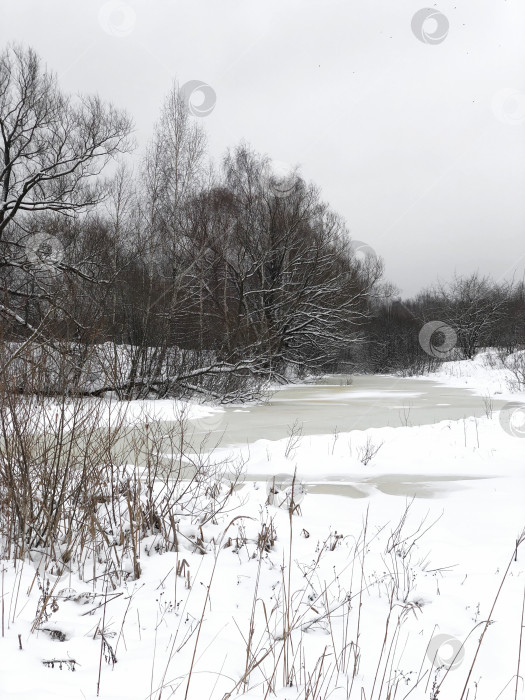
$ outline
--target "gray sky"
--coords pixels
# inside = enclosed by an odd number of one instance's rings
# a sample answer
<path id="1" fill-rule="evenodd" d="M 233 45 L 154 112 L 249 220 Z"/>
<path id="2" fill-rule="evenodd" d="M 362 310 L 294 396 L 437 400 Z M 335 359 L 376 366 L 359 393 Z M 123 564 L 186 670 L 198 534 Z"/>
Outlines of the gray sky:
<path id="1" fill-rule="evenodd" d="M 316 182 L 331 205 L 346 218 L 353 238 L 368 243 L 386 262 L 386 275 L 408 296 L 437 279 L 479 270 L 498 279 L 523 276 L 525 267 L 525 6 L 524 0 L 460 0 L 426 4 L 418 0 L 161 0 L 0 0 L 0 42 L 17 41 L 33 46 L 59 75 L 63 89 L 73 92 L 97 92 L 134 115 L 138 140 L 145 144 L 174 76 L 182 83 L 199 79 L 214 88 L 216 106 L 202 121 L 208 132 L 212 157 L 218 159 L 225 149 L 245 139 L 257 150 L 285 163 L 300 164 L 303 176 Z M 443 14 L 418 23 L 412 31 L 413 14 L 427 6 Z"/>

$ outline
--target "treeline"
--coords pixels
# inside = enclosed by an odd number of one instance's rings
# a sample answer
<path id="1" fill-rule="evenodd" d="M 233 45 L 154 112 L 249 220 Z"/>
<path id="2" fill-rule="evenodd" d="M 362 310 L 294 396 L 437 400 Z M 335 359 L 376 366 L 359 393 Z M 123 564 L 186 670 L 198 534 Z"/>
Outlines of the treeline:
<path id="1" fill-rule="evenodd" d="M 99 395 L 110 391 L 122 398 L 206 395 L 226 401 L 258 395 L 265 382 L 324 372 L 424 372 L 446 358 L 471 358 L 481 346 L 499 346 L 509 352 L 525 346 L 524 284 L 497 283 L 477 274 L 431 288 L 410 300 L 400 300 L 382 279 L 383 264 L 374 254 L 356 255 L 345 222 L 322 200 L 319 190 L 294 170 L 278 177 L 269 159 L 242 143 L 228 151 L 218 166 L 211 165 L 202 121 L 192 115 L 187 95 L 175 83 L 164 103 L 147 148 L 133 157 L 132 121 L 125 113 L 93 96 L 73 98 L 62 93 L 57 80 L 32 50 L 12 45 L 0 54 L 0 383 L 20 393 Z"/>
<path id="2" fill-rule="evenodd" d="M 499 348 L 503 358 L 519 350 L 525 350 L 525 283 L 496 282 L 488 277 L 475 273 L 467 276 L 456 275 L 450 282 L 431 287 L 412 299 L 404 300 L 395 298 L 377 303 L 366 327 L 366 342 L 355 355 L 355 362 L 367 371 L 419 373 L 433 369 L 440 362 L 451 359 L 472 359 L 479 350 L 488 347 Z"/>
<path id="3" fill-rule="evenodd" d="M 242 144 L 227 153 L 218 169 L 209 164 L 205 132 L 175 83 L 167 98 L 146 153 L 137 159 L 134 171 L 120 159 L 109 178 L 104 176 L 106 165 L 132 149 L 130 118 L 96 98 L 71 99 L 60 91 L 57 81 L 32 50 L 12 46 L 0 55 L 0 261 L 2 336 L 1 378 L 22 392 L 99 394 L 112 391 L 122 398 L 202 393 L 226 399 L 255 394 L 266 380 L 284 380 L 288 375 L 335 370 L 351 345 L 362 341 L 373 298 L 380 294 L 381 262 L 376 258 L 360 260 L 353 251 L 346 225 L 321 198 L 318 189 L 294 172 L 277 178 L 268 159 Z"/>

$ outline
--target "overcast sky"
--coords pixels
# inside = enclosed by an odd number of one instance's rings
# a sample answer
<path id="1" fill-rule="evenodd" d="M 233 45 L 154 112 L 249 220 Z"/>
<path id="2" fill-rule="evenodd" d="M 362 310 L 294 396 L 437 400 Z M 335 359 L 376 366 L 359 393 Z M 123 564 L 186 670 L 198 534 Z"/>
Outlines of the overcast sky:
<path id="1" fill-rule="evenodd" d="M 211 154 L 217 161 L 226 148 L 244 139 L 257 150 L 285 163 L 300 165 L 303 176 L 321 186 L 324 198 L 347 220 L 353 239 L 366 242 L 385 260 L 387 277 L 409 296 L 437 279 L 478 270 L 497 279 L 523 276 L 525 264 L 525 0 L 460 0 L 426 5 L 418 0 L 187 0 L 0 0 L 0 43 L 15 41 L 33 46 L 58 74 L 65 91 L 96 92 L 133 114 L 139 142 L 145 143 L 174 77 L 182 84 L 197 79 L 211 86 L 217 98 L 213 110 L 201 120 L 209 135 Z M 437 13 L 424 22 L 416 13 L 427 6 Z"/>

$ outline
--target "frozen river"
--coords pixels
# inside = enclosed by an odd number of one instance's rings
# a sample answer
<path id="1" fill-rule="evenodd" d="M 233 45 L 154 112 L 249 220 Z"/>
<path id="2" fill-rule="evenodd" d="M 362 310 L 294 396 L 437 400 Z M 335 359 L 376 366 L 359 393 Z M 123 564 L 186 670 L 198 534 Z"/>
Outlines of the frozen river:
<path id="1" fill-rule="evenodd" d="M 496 399 L 487 400 L 466 389 L 452 388 L 431 380 L 401 378 L 385 375 L 362 375 L 351 377 L 344 375 L 334 375 L 309 383 L 284 386 L 274 391 L 265 401 L 258 404 L 229 406 L 213 409 L 210 415 L 188 421 L 185 430 L 185 453 L 209 452 L 219 448 L 222 454 L 252 445 L 259 440 L 277 441 L 288 437 L 292 434 L 306 436 L 331 435 L 373 428 L 427 425 L 446 420 L 459 420 L 473 416 L 482 417 L 489 410 L 499 410 L 505 403 Z M 313 494 L 336 494 L 356 498 L 366 497 L 377 491 L 394 496 L 432 497 L 449 490 L 462 488 L 475 477 L 459 473 L 455 476 L 440 477 L 427 474 L 399 474 L 364 475 L 356 480 L 349 478 L 337 483 L 317 479 L 308 483 L 308 491 Z M 173 433 L 178 431 L 177 424 L 170 422 L 159 422 L 156 428 L 166 435 L 166 442 L 156 449 L 173 465 L 172 458 L 178 459 Z M 246 478 L 250 481 L 266 480 L 269 476 L 251 471 Z M 140 449 L 141 455 L 135 454 L 135 463 L 145 463 L 145 453 Z"/>
<path id="2" fill-rule="evenodd" d="M 492 399 L 489 406 L 486 399 L 466 389 L 452 388 L 431 380 L 400 378 L 383 375 L 361 375 L 357 376 L 332 376 L 307 384 L 286 386 L 274 392 L 266 402 L 256 405 L 227 407 L 205 418 L 191 421 L 195 439 L 206 448 L 214 446 L 233 447 L 250 445 L 259 439 L 278 440 L 289 437 L 292 432 L 302 435 L 329 435 L 370 428 L 412 426 L 438 423 L 444 420 L 459 420 L 473 416 L 484 416 L 489 409 L 498 410 L 505 402 Z M 333 494 L 362 499 L 378 491 L 393 496 L 431 498 L 449 491 L 463 488 L 476 477 L 458 473 L 457 476 L 408 475 L 404 474 L 364 476 L 355 481 L 351 478 L 340 483 L 325 482 L 321 479 L 307 483 L 309 494 Z M 268 476 L 251 472 L 247 481 L 264 481 Z"/>
<path id="3" fill-rule="evenodd" d="M 370 428 L 410 426 L 436 423 L 443 420 L 456 420 L 472 416 L 485 415 L 484 399 L 465 389 L 447 387 L 434 381 L 378 375 L 362 375 L 351 377 L 341 375 L 329 377 L 311 384 L 289 385 L 278 390 L 263 404 L 238 407 L 227 407 L 206 418 L 190 422 L 200 439 L 209 432 L 212 440 L 220 440 L 221 446 L 249 444 L 259 439 L 278 440 L 289 436 L 293 426 L 304 435 L 330 434 Z M 493 400 L 493 407 L 496 411 L 505 402 Z"/>

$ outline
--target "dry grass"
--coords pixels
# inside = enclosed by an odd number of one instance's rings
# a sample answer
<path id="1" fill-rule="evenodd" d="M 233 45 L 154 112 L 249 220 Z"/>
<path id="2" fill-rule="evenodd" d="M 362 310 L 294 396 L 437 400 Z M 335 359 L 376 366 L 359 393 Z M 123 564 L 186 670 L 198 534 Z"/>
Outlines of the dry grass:
<path id="1" fill-rule="evenodd" d="M 425 696 L 437 700 L 446 697 L 448 671 L 435 667 L 424 649 L 418 671 L 403 671 L 402 635 L 408 621 L 423 615 L 422 606 L 412 595 L 417 577 L 429 571 L 428 557 L 420 555 L 419 542 L 435 523 L 412 523 L 410 502 L 388 535 L 385 527 L 372 529 L 367 514 L 360 533 L 351 536 L 333 532 L 317 545 L 314 560 L 301 562 L 296 555 L 298 539 L 311 536 L 297 524 L 302 486 L 295 476 L 281 488 L 274 481 L 256 527 L 241 513 L 231 514 L 232 495 L 243 468 L 195 451 L 185 416 L 167 426 L 144 416 L 132 427 L 119 404 L 110 412 L 107 401 L 64 397 L 52 400 L 36 395 L 20 395 L 4 385 L 0 392 L 0 560 L 15 560 L 21 568 L 28 563 L 35 569 L 34 586 L 39 595 L 31 632 L 58 634 L 50 622 L 61 596 L 68 595 L 55 589 L 60 576 L 71 572 L 93 587 L 90 612 L 99 611 L 102 617 L 92 637 L 100 642 L 97 693 L 102 689 L 104 663 L 112 667 L 121 651 L 127 617 L 141 614 L 130 596 L 115 640 L 108 635 L 106 611 L 122 594 L 121 586 L 142 576 L 141 559 L 151 553 L 176 552 L 173 603 L 159 604 L 159 620 L 177 608 L 177 585 L 184 589 L 187 601 L 195 585 L 186 552 L 214 557 L 200 615 L 183 626 L 184 608 L 180 612 L 160 674 L 154 682 L 154 669 L 160 664 L 153 650 L 150 698 L 192 697 L 192 684 L 206 626 L 214 581 L 226 551 L 236 552 L 240 563 L 257 560 L 249 616 L 236 622 L 244 651 L 241 671 L 230 682 L 224 700 L 252 692 L 268 699 L 282 688 L 291 687 L 297 700 L 327 700 L 338 693 L 357 700 L 402 700 Z M 462 700 L 467 700 L 481 647 L 512 562 L 499 584 L 487 621 L 476 622 L 469 636 L 481 632 L 470 665 L 465 666 Z M 366 616 L 380 597 L 383 629 L 372 648 L 367 638 Z M 367 465 L 382 446 L 367 443 L 359 458 Z M 52 657 L 43 663 L 73 670 L 77 660 Z M 184 655 L 186 672 L 172 679 L 170 670 L 172 661 Z M 370 564 L 370 553 L 382 537 L 381 570 Z M 278 572 L 278 580 L 271 592 L 266 585 L 266 570 Z M 15 612 L 5 611 L 2 568 L 2 636 L 6 619 Z M 293 452 L 299 432 L 294 428 L 287 444 L 288 453 Z M 515 695 L 517 699 L 522 637 L 520 633 Z M 522 534 L 514 545 L 513 560 L 525 538 Z M 12 604 L 16 612 L 18 593 L 12 592 Z M 310 642 L 322 634 L 322 646 Z M 58 576 L 51 585 L 49 574 Z"/>

